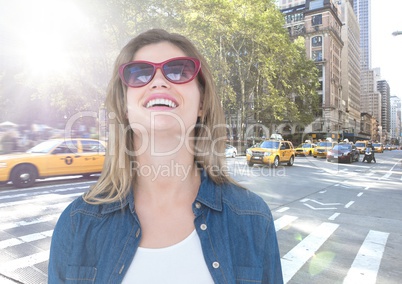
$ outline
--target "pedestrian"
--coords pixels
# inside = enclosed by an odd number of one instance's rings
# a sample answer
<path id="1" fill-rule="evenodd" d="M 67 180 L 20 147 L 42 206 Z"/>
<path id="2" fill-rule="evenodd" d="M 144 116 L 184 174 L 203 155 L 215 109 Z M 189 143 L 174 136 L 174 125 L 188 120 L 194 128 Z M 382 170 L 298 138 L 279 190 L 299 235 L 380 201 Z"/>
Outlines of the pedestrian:
<path id="1" fill-rule="evenodd" d="M 117 59 L 107 93 L 106 103 L 110 119 L 108 148 L 103 171 L 98 181 L 88 192 L 71 203 L 60 216 L 53 233 L 50 253 L 48 277 L 49 283 L 79 282 L 96 283 L 283 283 L 280 258 L 272 214 L 263 199 L 234 182 L 225 169 L 224 155 L 226 131 L 224 117 L 219 98 L 215 91 L 211 72 L 205 60 L 190 41 L 183 36 L 158 29 L 152 29 L 133 38 L 122 50 Z"/>

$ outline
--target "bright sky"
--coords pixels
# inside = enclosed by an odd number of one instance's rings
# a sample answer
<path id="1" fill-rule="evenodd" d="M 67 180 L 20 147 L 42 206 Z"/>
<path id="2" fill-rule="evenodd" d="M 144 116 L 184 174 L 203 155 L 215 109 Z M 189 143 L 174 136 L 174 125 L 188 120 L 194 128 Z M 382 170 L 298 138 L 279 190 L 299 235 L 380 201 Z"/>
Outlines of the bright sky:
<path id="1" fill-rule="evenodd" d="M 371 0 L 371 4 L 372 10 L 371 14 L 372 20 L 371 24 L 372 32 L 372 68 L 380 67 L 381 71 L 381 78 L 387 81 L 390 86 L 391 96 L 396 95 L 402 99 L 402 35 L 394 36 L 391 34 L 396 31 L 402 31 L 402 1 L 398 0 Z"/>

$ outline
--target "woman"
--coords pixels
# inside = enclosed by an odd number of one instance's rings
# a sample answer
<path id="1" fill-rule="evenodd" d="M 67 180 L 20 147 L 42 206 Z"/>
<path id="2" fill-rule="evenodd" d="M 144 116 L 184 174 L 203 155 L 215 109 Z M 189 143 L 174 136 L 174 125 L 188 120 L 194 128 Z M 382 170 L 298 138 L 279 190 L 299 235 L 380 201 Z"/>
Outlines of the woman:
<path id="1" fill-rule="evenodd" d="M 215 92 L 212 76 L 205 60 L 188 39 L 178 34 L 171 34 L 163 30 L 154 29 L 139 35 L 128 43 L 117 58 L 106 100 L 111 121 L 107 156 L 102 174 L 96 185 L 87 193 L 70 204 L 62 214 L 55 228 L 52 240 L 49 264 L 49 283 L 252 283 L 282 283 L 281 264 L 273 220 L 269 208 L 261 198 L 237 185 L 225 172 L 224 143 L 226 133 L 224 118 L 219 99 Z"/>

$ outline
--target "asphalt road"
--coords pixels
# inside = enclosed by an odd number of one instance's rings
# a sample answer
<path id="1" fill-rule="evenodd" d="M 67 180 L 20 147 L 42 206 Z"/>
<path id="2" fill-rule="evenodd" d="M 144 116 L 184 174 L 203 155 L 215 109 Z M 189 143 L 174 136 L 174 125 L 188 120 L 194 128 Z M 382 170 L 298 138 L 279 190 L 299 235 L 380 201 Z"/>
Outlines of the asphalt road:
<path id="1" fill-rule="evenodd" d="M 261 166 L 247 167 L 244 156 L 228 160 L 228 168 L 232 176 L 241 184 L 260 195 L 271 208 L 275 222 L 281 254 L 285 283 L 382 283 L 387 284 L 400 283 L 402 262 L 402 212 L 400 208 L 402 201 L 402 151 L 392 151 L 376 155 L 377 163 L 370 164 L 358 162 L 347 164 L 330 163 L 323 159 L 315 159 L 311 157 L 297 157 L 293 167 L 281 166 L 276 169 Z M 60 213 L 71 201 L 86 191 L 96 180 L 87 180 L 77 177 L 39 181 L 35 187 L 27 189 L 14 189 L 9 185 L 3 186 L 0 191 L 0 283 L 46 283 L 47 275 L 47 262 L 52 231 Z"/>

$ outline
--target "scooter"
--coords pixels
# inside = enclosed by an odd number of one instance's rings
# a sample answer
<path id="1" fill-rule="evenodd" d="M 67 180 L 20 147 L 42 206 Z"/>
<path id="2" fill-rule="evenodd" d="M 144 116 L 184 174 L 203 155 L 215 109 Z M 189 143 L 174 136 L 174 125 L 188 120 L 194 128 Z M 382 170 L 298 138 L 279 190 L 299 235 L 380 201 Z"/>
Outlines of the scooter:
<path id="1" fill-rule="evenodd" d="M 372 163 L 371 162 L 373 158 L 373 156 L 372 149 L 370 147 L 366 147 L 364 155 L 363 160 L 362 162 L 367 161 L 368 163 Z"/>

